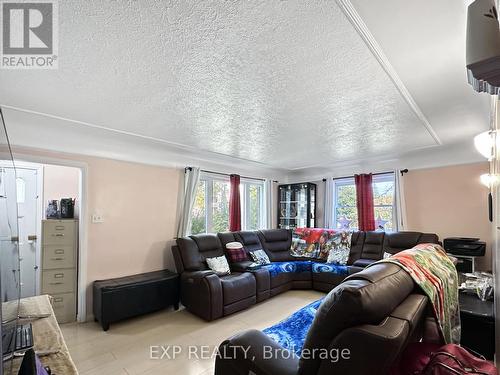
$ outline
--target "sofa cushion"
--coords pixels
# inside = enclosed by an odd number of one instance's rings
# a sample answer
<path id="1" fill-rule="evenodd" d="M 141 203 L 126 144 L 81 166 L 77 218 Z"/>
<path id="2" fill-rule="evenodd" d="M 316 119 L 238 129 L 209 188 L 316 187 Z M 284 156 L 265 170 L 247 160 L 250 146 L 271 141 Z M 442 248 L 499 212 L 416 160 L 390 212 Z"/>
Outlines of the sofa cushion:
<path id="1" fill-rule="evenodd" d="M 365 232 L 361 231 L 356 231 L 358 232 L 353 232 L 351 236 L 351 248 L 349 257 L 348 261 L 348 265 L 352 265 L 355 261 L 361 257 L 361 256 L 363 245 L 365 238 Z"/>
<path id="2" fill-rule="evenodd" d="M 291 241 L 292 237 L 291 230 L 283 229 L 273 229 L 271 230 L 261 230 L 257 232 L 259 238 L 263 248 L 269 256 L 270 260 L 274 262 L 288 261 L 294 259 L 290 254 Z"/>
<path id="3" fill-rule="evenodd" d="M 218 233 L 217 235 L 221 243 L 223 248 L 226 248 L 226 245 L 229 243 L 233 242 L 238 241 L 235 236 L 235 233 L 233 232 L 220 232 L 222 233 Z"/>
<path id="4" fill-rule="evenodd" d="M 196 242 L 192 238 L 188 237 L 183 238 L 177 238 L 176 242 L 177 242 L 181 259 L 185 270 L 188 271 L 197 271 L 209 269 L 205 263 L 200 253 Z"/>
<path id="5" fill-rule="evenodd" d="M 383 244 L 384 240 L 385 232 L 376 232 L 370 231 L 372 232 L 365 232 L 365 238 L 360 258 L 378 260 L 382 259 L 383 251 Z"/>
<path id="6" fill-rule="evenodd" d="M 421 236 L 421 232 L 397 232 L 393 233 L 386 233 L 384 240 L 384 251 L 389 253 L 394 254 L 398 252 L 412 248 L 418 244 L 419 239 Z"/>
<path id="7" fill-rule="evenodd" d="M 256 282 L 254 276 L 250 273 L 247 272 L 243 273 L 234 273 L 230 275 L 220 277 L 221 281 L 223 293 L 223 302 L 224 306 L 234 303 L 239 301 L 256 295 Z"/>
<path id="8" fill-rule="evenodd" d="M 257 234 L 255 231 L 242 231 L 238 232 L 235 232 L 235 239 L 243 244 L 244 248 L 245 249 L 247 253 L 251 251 L 254 251 L 259 249 L 263 249 L 263 247 Z"/>

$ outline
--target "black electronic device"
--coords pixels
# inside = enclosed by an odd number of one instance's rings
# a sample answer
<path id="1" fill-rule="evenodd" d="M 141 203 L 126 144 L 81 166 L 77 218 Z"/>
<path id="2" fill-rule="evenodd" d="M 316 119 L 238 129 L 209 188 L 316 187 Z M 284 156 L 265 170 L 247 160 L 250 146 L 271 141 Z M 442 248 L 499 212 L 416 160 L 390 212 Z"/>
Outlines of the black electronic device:
<path id="1" fill-rule="evenodd" d="M 477 238 L 454 237 L 444 239 L 444 248 L 447 253 L 454 255 L 460 256 L 477 257 L 485 255 L 486 247 L 486 242 L 481 241 Z"/>

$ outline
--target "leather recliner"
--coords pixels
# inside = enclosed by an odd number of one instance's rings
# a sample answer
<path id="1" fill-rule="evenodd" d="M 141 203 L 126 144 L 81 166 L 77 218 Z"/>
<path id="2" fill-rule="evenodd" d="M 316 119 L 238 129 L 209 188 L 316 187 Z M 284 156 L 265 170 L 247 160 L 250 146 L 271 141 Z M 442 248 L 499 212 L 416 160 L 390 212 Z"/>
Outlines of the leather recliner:
<path id="1" fill-rule="evenodd" d="M 216 359 L 215 375 L 246 375 L 250 373 L 258 375 L 315 375 L 344 374 L 369 375 L 386 374 L 409 342 L 419 341 L 423 337 L 427 323 L 435 324 L 435 320 L 429 319 L 430 313 L 428 298 L 422 295 L 407 272 L 395 264 L 381 263 L 350 276 L 327 295 L 320 306 L 308 331 L 300 358 L 294 355 L 262 332 L 257 330 L 251 330 L 240 333 L 226 340 L 220 345 L 219 352 L 225 354 Z M 345 353 L 340 359 L 338 353 Z"/>

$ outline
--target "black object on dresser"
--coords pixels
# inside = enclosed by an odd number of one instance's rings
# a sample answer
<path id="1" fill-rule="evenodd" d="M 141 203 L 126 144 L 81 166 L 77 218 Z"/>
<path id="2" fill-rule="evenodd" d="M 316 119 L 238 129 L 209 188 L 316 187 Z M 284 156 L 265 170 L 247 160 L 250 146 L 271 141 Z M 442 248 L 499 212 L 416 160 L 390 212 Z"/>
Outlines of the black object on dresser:
<path id="1" fill-rule="evenodd" d="M 95 281 L 93 287 L 93 308 L 95 320 L 100 322 L 104 331 L 108 330 L 110 324 L 124 319 L 152 312 L 163 309 L 171 305 L 177 310 L 179 307 L 179 275 L 169 270 L 162 270 L 113 279 Z"/>
<path id="2" fill-rule="evenodd" d="M 472 294 L 460 293 L 459 297 L 460 305 L 460 312 L 462 333 L 461 338 L 461 345 L 470 349 L 482 355 L 489 360 L 493 360 L 495 352 L 495 322 L 493 301 L 481 301 L 477 296 Z"/>

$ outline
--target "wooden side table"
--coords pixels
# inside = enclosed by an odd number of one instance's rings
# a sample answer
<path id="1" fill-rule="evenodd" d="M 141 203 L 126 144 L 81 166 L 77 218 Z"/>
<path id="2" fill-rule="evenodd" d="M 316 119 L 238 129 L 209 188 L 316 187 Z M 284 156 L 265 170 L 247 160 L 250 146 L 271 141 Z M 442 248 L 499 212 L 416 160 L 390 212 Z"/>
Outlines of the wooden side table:
<path id="1" fill-rule="evenodd" d="M 495 329 L 494 306 L 493 301 L 481 301 L 476 295 L 460 292 L 459 298 L 460 306 L 461 325 L 462 329 L 461 344 L 462 345 L 482 355 L 490 360 L 494 360 L 495 348 Z"/>

